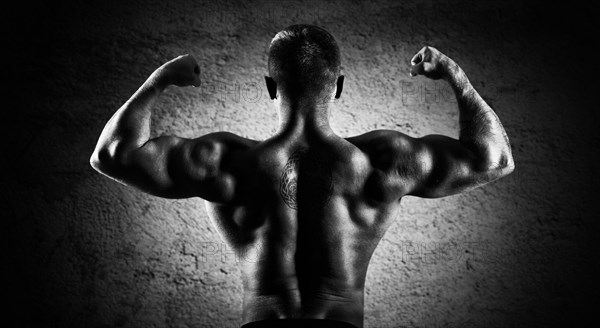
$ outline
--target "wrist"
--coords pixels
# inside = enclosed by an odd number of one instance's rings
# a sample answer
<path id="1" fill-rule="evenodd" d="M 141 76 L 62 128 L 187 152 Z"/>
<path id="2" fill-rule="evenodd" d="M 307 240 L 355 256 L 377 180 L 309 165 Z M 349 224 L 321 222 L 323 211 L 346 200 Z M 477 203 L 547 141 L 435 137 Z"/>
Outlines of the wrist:
<path id="1" fill-rule="evenodd" d="M 447 62 L 444 67 L 445 67 L 445 74 L 444 78 L 451 86 L 455 91 L 461 93 L 468 90 L 470 86 L 470 82 L 467 77 L 463 70 L 461 69 L 459 65 L 455 63 L 452 59 L 445 57 L 447 58 Z"/>
<path id="2" fill-rule="evenodd" d="M 440 60 L 443 69 L 442 70 L 442 78 L 448 82 L 450 82 L 455 79 L 455 77 L 459 74 L 460 68 L 452 59 L 444 55 L 443 56 Z"/>
<path id="3" fill-rule="evenodd" d="M 167 71 L 162 67 L 160 67 L 152 73 L 150 79 L 152 82 L 153 87 L 155 87 L 158 91 L 162 91 L 172 84 L 171 79 Z"/>

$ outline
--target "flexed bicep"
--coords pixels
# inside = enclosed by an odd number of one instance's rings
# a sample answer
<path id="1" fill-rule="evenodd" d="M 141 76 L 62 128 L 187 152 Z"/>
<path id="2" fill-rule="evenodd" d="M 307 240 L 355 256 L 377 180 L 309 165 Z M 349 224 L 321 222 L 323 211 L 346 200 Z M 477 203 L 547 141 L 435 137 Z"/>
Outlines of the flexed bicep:
<path id="1" fill-rule="evenodd" d="M 419 174 L 414 177 L 415 181 L 412 190 L 407 194 L 425 198 L 436 198 L 448 196 L 481 186 L 500 177 L 499 171 L 495 170 L 493 165 L 487 164 L 478 157 L 475 152 L 468 148 L 458 140 L 442 135 L 429 135 L 422 138 L 413 139 L 417 146 L 418 151 L 413 154 L 415 165 L 419 167 Z"/>
<path id="2" fill-rule="evenodd" d="M 457 193 L 472 188 L 477 187 L 509 174 L 514 170 L 514 162 L 507 135 L 497 115 L 472 86 L 463 70 L 451 59 L 433 47 L 425 46 L 411 59 L 411 75 L 423 75 L 429 78 L 446 80 L 452 88 L 456 96 L 459 109 L 459 123 L 461 128 L 458 139 L 437 135 L 426 136 L 422 138 L 414 139 L 414 144 L 419 144 L 422 151 L 416 154 L 416 158 L 425 163 L 429 170 L 424 170 L 411 194 L 423 197 L 440 197 Z"/>
<path id="3" fill-rule="evenodd" d="M 249 143 L 242 141 L 247 140 L 224 132 L 210 134 L 196 139 L 187 139 L 169 136 L 165 136 L 149 140 L 141 147 L 131 152 L 115 168 L 106 168 L 103 173 L 122 183 L 136 188 L 153 195 L 166 198 L 181 198 L 198 197 L 217 202 L 227 202 L 233 198 L 235 189 L 235 178 L 228 165 L 232 161 L 246 149 Z"/>
<path id="4" fill-rule="evenodd" d="M 212 133 L 195 139 L 188 139 L 171 136 L 166 136 L 150 139 L 150 125 L 153 105 L 166 87 L 172 85 L 181 86 L 200 86 L 200 69 L 195 59 L 188 54 L 171 60 L 155 70 L 130 99 L 114 113 L 103 129 L 95 149 L 90 158 L 90 165 L 99 172 L 126 185 L 132 186 L 151 194 L 167 198 L 176 198 L 201 197 L 207 200 L 218 202 L 229 202 L 233 197 L 235 186 L 235 180 L 230 163 L 239 162 L 239 156 L 256 142 L 225 132 Z"/>
<path id="5" fill-rule="evenodd" d="M 387 185 L 387 190 L 395 192 L 389 199 L 398 199 L 406 195 L 428 198 L 437 198 L 456 194 L 466 190 L 481 186 L 503 176 L 503 168 L 480 157 L 463 143 L 456 139 L 440 135 L 430 135 L 420 138 L 414 138 L 400 132 L 388 130 L 377 130 L 358 137 L 347 139 L 369 155 L 373 168 L 386 178 L 381 181 Z"/>

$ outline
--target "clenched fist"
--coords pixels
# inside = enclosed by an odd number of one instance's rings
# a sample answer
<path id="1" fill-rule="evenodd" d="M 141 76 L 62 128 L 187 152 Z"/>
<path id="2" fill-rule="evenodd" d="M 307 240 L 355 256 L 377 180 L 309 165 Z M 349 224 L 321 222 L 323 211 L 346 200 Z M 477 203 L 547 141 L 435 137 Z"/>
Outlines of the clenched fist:
<path id="1" fill-rule="evenodd" d="M 447 78 L 450 73 L 451 67 L 454 63 L 451 59 L 433 47 L 425 46 L 412 58 L 410 74 L 411 76 L 422 75 L 435 80 L 442 78 Z"/>
<path id="2" fill-rule="evenodd" d="M 162 65 L 157 71 L 162 81 L 168 85 L 175 85 L 181 87 L 193 85 L 193 86 L 197 87 L 201 85 L 200 76 L 200 68 L 193 56 L 187 54 L 178 57 Z"/>

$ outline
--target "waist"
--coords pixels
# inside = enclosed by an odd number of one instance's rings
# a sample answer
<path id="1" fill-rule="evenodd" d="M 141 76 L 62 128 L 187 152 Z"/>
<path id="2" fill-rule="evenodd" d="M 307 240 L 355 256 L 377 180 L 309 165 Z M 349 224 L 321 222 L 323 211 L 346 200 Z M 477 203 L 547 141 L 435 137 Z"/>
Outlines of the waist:
<path id="1" fill-rule="evenodd" d="M 265 294 L 258 291 L 245 291 L 243 305 L 244 323 L 266 320 L 283 319 L 309 319 L 332 320 L 348 323 L 358 327 L 362 327 L 364 312 L 364 294 L 362 290 L 342 291 L 316 290 L 308 292 L 291 289 L 272 294 Z"/>
<path id="2" fill-rule="evenodd" d="M 303 328 L 307 327 L 324 328 L 359 328 L 351 323 L 336 320 L 320 319 L 266 319 L 245 324 L 240 328 Z"/>

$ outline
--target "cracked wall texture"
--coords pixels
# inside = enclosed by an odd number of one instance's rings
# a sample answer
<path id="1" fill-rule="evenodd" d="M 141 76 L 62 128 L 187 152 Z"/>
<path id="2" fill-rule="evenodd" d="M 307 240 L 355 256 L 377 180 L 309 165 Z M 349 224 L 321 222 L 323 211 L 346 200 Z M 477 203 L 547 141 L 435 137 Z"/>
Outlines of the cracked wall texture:
<path id="1" fill-rule="evenodd" d="M 590 297 L 597 291 L 592 264 L 597 263 L 591 248 L 598 223 L 592 218 L 596 208 L 597 163 L 593 161 L 598 145 L 595 71 L 597 64 L 590 50 L 596 39 L 590 32 L 597 13 L 591 8 L 559 6 L 542 8 L 514 2 L 353 1 L 349 2 L 287 1 L 224 2 L 182 1 L 105 1 L 44 4 L 29 3 L 5 12 L 5 52 L 11 59 L 2 63 L 2 71 L 11 78 L 4 109 L 1 203 L 3 255 L 9 322 L 25 327 L 237 327 L 241 316 L 241 281 L 236 257 L 221 242 L 198 199 L 164 200 L 120 185 L 94 172 L 87 162 L 105 122 L 158 65 L 178 55 L 190 52 L 201 63 L 202 88 L 170 89 L 161 97 L 153 117 L 153 135 L 170 134 L 191 137 L 222 129 L 259 140 L 276 131 L 277 118 L 263 86 L 268 43 L 278 30 L 295 22 L 321 25 L 337 37 L 342 53 L 345 93 L 333 109 L 333 128 L 344 137 L 376 129 L 397 129 L 415 137 L 435 133 L 458 136 L 458 112 L 451 93 L 444 83 L 408 77 L 408 60 L 424 45 L 433 45 L 457 61 L 502 120 L 512 143 L 517 170 L 505 179 L 463 194 L 436 200 L 406 198 L 399 216 L 376 250 L 367 276 L 365 327 L 557 327 L 582 321 L 591 315 Z"/>

